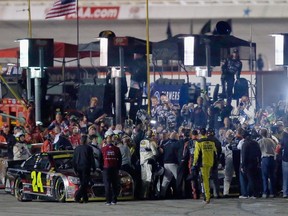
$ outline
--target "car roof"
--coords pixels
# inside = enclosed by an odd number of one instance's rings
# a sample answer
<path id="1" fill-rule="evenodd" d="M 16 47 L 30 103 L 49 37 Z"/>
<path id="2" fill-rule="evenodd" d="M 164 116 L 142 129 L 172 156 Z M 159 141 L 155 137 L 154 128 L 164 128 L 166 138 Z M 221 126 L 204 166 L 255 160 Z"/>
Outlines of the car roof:
<path id="1" fill-rule="evenodd" d="M 58 156 L 70 154 L 70 155 L 73 154 L 74 151 L 72 150 L 66 150 L 64 151 L 54 151 L 39 153 L 41 155 L 48 155 L 54 158 L 56 156 Z"/>

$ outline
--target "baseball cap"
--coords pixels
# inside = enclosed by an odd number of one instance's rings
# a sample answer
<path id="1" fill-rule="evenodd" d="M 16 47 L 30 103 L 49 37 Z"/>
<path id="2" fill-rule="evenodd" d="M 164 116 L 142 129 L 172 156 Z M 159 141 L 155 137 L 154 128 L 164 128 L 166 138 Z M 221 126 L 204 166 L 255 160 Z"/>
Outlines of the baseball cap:
<path id="1" fill-rule="evenodd" d="M 96 129 L 95 125 L 91 125 L 88 129 L 88 130 L 95 129 L 96 131 Z"/>
<path id="2" fill-rule="evenodd" d="M 21 130 L 21 132 L 17 132 L 15 135 L 16 138 L 19 138 L 20 136 L 24 136 L 24 134 Z"/>
<path id="3" fill-rule="evenodd" d="M 4 125 L 3 123 L 2 129 L 7 128 L 9 128 L 9 126 L 6 122 Z"/>
<path id="4" fill-rule="evenodd" d="M 234 48 L 233 51 L 233 53 L 239 53 L 239 50 L 236 48 Z"/>
<path id="5" fill-rule="evenodd" d="M 207 131 L 206 128 L 201 128 L 200 131 L 201 134 L 204 135 L 205 135 Z"/>
<path id="6" fill-rule="evenodd" d="M 42 126 L 44 124 L 40 121 L 36 121 L 36 126 Z"/>
<path id="7" fill-rule="evenodd" d="M 193 129 L 195 130 L 192 130 L 192 135 L 197 136 L 199 135 L 197 134 L 199 134 L 197 130 Z"/>
<path id="8" fill-rule="evenodd" d="M 123 132 L 124 131 L 120 130 L 117 129 L 113 131 L 114 134 L 119 135 L 123 134 Z"/>
<path id="9" fill-rule="evenodd" d="M 283 121 L 277 121 L 276 124 L 278 126 L 284 126 L 284 125 Z"/>
<path id="10" fill-rule="evenodd" d="M 115 135 L 114 134 L 112 130 L 107 130 L 104 135 L 104 138 L 107 138 L 109 136 Z"/>

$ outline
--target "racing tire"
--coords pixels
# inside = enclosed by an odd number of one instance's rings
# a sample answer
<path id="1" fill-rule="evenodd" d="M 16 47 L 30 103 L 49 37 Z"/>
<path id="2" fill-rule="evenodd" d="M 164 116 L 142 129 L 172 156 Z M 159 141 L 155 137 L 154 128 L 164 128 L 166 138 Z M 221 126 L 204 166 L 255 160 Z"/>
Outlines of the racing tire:
<path id="1" fill-rule="evenodd" d="M 60 202 L 65 202 L 66 198 L 65 193 L 65 187 L 64 182 L 62 178 L 58 178 L 56 181 L 55 186 L 55 199 Z"/>
<path id="2" fill-rule="evenodd" d="M 14 193 L 17 200 L 22 202 L 23 201 L 27 201 L 29 200 L 24 200 L 23 187 L 23 181 L 22 183 L 21 178 L 17 178 L 15 181 L 14 188 Z"/>

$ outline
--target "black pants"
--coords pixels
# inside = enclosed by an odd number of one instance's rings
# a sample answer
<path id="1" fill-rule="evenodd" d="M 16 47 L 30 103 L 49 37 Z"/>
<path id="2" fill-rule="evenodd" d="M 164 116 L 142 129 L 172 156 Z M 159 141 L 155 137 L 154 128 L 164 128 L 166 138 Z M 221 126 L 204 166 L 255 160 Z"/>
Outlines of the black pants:
<path id="1" fill-rule="evenodd" d="M 80 201 L 82 197 L 83 199 L 83 201 L 86 202 L 88 201 L 88 196 L 87 191 L 90 179 L 90 169 L 84 169 L 82 170 L 78 170 L 78 176 L 80 180 L 80 186 L 78 191 L 76 192 L 75 197 L 75 201 Z"/>
<path id="2" fill-rule="evenodd" d="M 233 76 L 229 75 L 228 76 L 226 75 L 225 77 L 221 77 L 222 93 L 223 95 L 227 97 L 227 103 L 231 104 L 232 98 L 232 93 L 234 85 L 234 80 L 235 82 L 234 75 Z"/>
<path id="3" fill-rule="evenodd" d="M 140 89 L 130 88 L 129 95 L 130 103 L 129 118 L 133 120 L 134 122 L 135 123 L 137 111 L 141 108 L 142 100 L 142 91 L 144 90 Z"/>
<path id="4" fill-rule="evenodd" d="M 247 169 L 248 188 L 248 194 L 249 196 L 253 196 L 258 197 L 259 195 L 259 183 L 260 175 L 259 171 L 256 166 L 255 168 L 251 168 Z"/>
<path id="5" fill-rule="evenodd" d="M 180 198 L 187 198 L 185 197 L 189 194 L 186 194 L 187 190 L 185 189 L 187 188 L 186 179 L 188 175 L 189 171 L 187 162 L 182 164 L 180 164 L 177 170 L 176 188 L 177 193 L 177 197 Z"/>
<path id="6" fill-rule="evenodd" d="M 110 203 L 112 202 L 116 203 L 117 201 L 118 190 L 119 176 L 118 177 L 119 170 L 116 168 L 104 168 L 103 173 L 103 180 L 105 188 L 105 192 L 106 202 Z"/>

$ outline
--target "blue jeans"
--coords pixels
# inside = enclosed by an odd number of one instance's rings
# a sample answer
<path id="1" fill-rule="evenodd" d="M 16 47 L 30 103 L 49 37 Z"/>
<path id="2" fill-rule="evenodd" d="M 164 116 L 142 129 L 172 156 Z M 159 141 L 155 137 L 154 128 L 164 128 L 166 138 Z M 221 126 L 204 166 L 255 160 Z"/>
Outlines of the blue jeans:
<path id="1" fill-rule="evenodd" d="M 282 161 L 282 165 L 283 179 L 283 196 L 288 196 L 288 162 Z"/>
<path id="2" fill-rule="evenodd" d="M 262 174 L 263 190 L 263 194 L 270 195 L 275 195 L 275 173 L 274 175 L 275 169 L 275 161 L 273 156 L 271 157 L 263 157 L 261 163 Z M 269 185 L 269 181 L 267 180 L 270 180 L 270 188 Z"/>
<path id="3" fill-rule="evenodd" d="M 240 171 L 240 177 L 239 175 L 240 181 L 240 185 L 241 195 L 244 196 L 248 197 L 248 181 L 246 173 L 244 173 Z"/>

